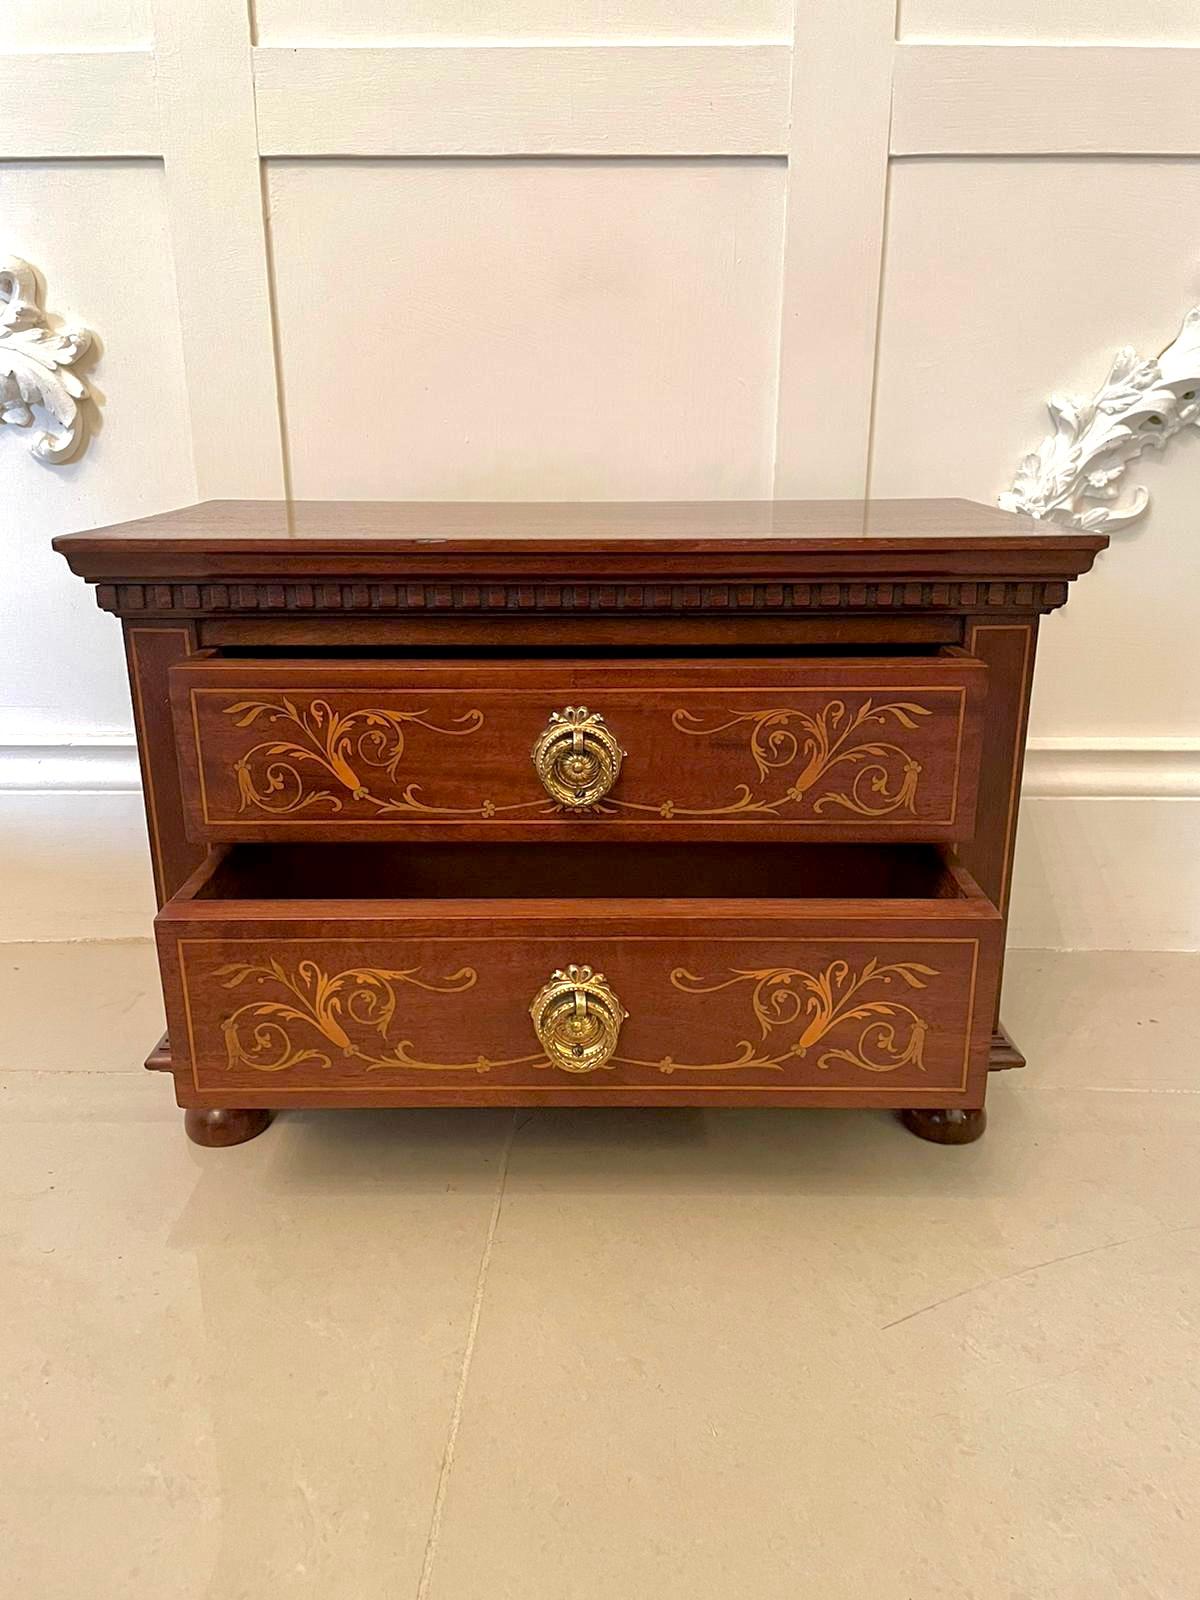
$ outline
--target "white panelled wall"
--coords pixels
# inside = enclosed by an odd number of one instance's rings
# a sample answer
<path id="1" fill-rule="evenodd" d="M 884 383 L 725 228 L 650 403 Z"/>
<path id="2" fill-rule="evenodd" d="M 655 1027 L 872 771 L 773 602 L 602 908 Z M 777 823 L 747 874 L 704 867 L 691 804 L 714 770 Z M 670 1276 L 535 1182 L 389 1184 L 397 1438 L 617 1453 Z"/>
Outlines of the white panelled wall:
<path id="1" fill-rule="evenodd" d="M 952 494 L 992 501 L 1042 432 L 1049 391 L 1095 388 L 1122 343 L 1153 355 L 1200 296 L 1200 10 L 1195 1 L 891 0 L 750 0 L 256 0 L 84 0 L 70 7 L 6 0 L 0 35 L 0 254 L 27 258 L 45 277 L 47 310 L 98 335 L 87 378 L 99 401 L 88 451 L 69 467 L 42 466 L 14 427 L 0 432 L 0 940 L 144 936 L 151 900 L 118 629 L 48 548 L 52 535 L 218 496 L 533 498 L 703 498 Z M 1200 934 L 1200 431 L 1130 470 L 1152 493 L 1152 509 L 1045 623 L 1013 911 L 1012 942 L 1036 946 L 1198 948 Z"/>

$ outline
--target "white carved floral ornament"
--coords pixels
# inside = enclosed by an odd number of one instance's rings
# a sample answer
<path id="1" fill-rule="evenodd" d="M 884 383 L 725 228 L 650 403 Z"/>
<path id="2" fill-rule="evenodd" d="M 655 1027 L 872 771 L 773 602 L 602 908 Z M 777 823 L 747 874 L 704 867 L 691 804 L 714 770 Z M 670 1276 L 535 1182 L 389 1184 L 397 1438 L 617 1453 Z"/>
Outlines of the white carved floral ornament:
<path id="1" fill-rule="evenodd" d="M 89 349 L 92 335 L 80 328 L 49 329 L 41 306 L 37 276 L 29 264 L 17 258 L 0 259 L 0 424 L 28 430 L 31 453 L 44 462 L 61 465 L 75 455 L 86 437 L 86 412 L 80 405 L 89 398 L 87 386 L 77 374 L 69 370 Z M 40 413 L 50 425 L 39 427 Z"/>
<path id="2" fill-rule="evenodd" d="M 1120 482 L 1130 462 L 1148 448 L 1160 449 L 1186 426 L 1200 423 L 1200 308 L 1189 310 L 1177 338 L 1155 359 L 1141 360 L 1131 346 L 1124 348 L 1115 356 L 1105 385 L 1090 399 L 1053 395 L 1047 404 L 1056 430 L 1021 461 L 1012 490 L 999 496 L 1002 508 L 1088 530 L 1106 530 L 1125 526 L 1144 513 L 1149 503 L 1149 491 L 1139 484 L 1123 507 L 1110 504 L 1119 498 Z"/>

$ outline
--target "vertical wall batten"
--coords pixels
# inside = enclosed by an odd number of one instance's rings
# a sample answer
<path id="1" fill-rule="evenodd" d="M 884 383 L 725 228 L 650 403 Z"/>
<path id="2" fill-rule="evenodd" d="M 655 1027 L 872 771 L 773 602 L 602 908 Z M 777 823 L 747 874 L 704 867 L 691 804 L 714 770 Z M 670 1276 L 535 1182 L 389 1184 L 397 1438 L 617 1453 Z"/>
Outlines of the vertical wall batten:
<path id="1" fill-rule="evenodd" d="M 774 494 L 779 498 L 859 496 L 865 492 L 884 225 L 895 30 L 895 0 L 857 0 L 853 6 L 813 6 L 798 0 L 793 53 Z"/>
<path id="2" fill-rule="evenodd" d="M 203 4 L 181 6 L 172 0 L 153 0 L 159 114 L 191 420 L 198 498 L 283 496 L 284 476 L 251 57 L 250 25 L 246 0 L 204 0 Z"/>

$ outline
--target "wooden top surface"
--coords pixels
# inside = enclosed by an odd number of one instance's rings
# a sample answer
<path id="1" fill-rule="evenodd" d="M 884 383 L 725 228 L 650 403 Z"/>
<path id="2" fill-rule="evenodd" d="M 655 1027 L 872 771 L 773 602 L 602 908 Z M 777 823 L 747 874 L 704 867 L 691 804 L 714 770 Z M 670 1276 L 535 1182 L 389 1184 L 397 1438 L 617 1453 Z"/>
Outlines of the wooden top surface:
<path id="1" fill-rule="evenodd" d="M 715 541 L 737 552 L 785 554 L 790 544 L 802 552 L 940 548 L 948 541 L 978 549 L 1037 549 L 1070 547 L 1095 552 L 1107 543 L 1103 536 L 1080 533 L 962 499 L 899 499 L 895 500 L 628 502 L 532 502 L 212 501 L 121 524 L 61 536 L 53 543 L 73 564 L 88 551 L 130 555 L 183 548 L 278 555 L 287 547 L 306 557 L 325 551 L 345 555 L 357 546 L 376 555 L 417 553 L 435 546 L 491 555 L 576 552 L 584 541 L 605 553 L 634 553 L 646 547 L 658 551 L 712 553 Z"/>
<path id="2" fill-rule="evenodd" d="M 930 579 L 950 581 L 1070 580 L 1088 570 L 1107 537 L 1039 523 L 962 499 L 878 501 L 523 503 L 216 501 L 116 526 L 62 536 L 53 543 L 79 577 L 106 586 L 247 582 L 273 585 L 331 580 L 450 584 L 586 584 L 879 581 Z M 138 596 L 101 598 L 111 608 L 158 606 L 156 596 Z M 208 609 L 212 596 L 169 597 L 173 607 Z"/>

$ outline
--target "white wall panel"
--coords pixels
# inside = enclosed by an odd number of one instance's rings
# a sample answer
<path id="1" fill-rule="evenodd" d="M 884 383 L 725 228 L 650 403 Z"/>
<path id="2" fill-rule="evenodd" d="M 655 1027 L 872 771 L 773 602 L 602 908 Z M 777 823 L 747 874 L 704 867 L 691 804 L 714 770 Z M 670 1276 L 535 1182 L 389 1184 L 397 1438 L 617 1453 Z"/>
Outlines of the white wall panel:
<path id="1" fill-rule="evenodd" d="M 84 456 L 67 466 L 47 466 L 31 457 L 22 430 L 9 426 L 0 433 L 0 547 L 6 572 L 0 595 L 0 744 L 103 739 L 130 724 L 119 631 L 49 545 L 59 533 L 149 513 L 194 499 L 189 415 L 184 390 L 171 252 L 165 229 L 162 171 L 157 163 L 0 163 L 0 250 L 25 256 L 47 276 L 46 310 L 96 331 L 99 348 L 83 369 L 101 403 L 92 413 L 98 420 Z M 236 394 L 236 377 L 215 377 Z"/>
<path id="2" fill-rule="evenodd" d="M 255 0 L 258 43 L 333 43 L 376 44 L 427 37 L 451 39 L 492 37 L 554 39 L 622 39 L 643 37 L 706 38 L 785 38 L 791 29 L 791 0 L 622 0 L 475 0 L 469 7 L 456 0 L 272 0 Z"/>
<path id="3" fill-rule="evenodd" d="M 259 149 L 264 156 L 677 155 L 779 155 L 787 148 L 790 52 L 784 45 L 504 45 L 491 46 L 291 49 L 258 47 L 253 54 Z"/>
<path id="4" fill-rule="evenodd" d="M 1017 45 L 957 44 L 906 44 L 894 49 L 890 146 L 892 155 L 1200 155 L 1200 48 L 1054 45 Z"/>
<path id="5" fill-rule="evenodd" d="M 0 53 L 0 160 L 96 157 L 155 157 L 162 154 L 155 100 L 155 58 L 149 50 L 115 49 L 89 52 Z"/>
<path id="6" fill-rule="evenodd" d="M 4 0 L 0 18 L 0 47 L 7 51 L 80 51 L 128 48 L 149 42 L 151 32 L 149 0 L 73 0 L 68 4 L 47 4 L 47 0 Z"/>
<path id="7" fill-rule="evenodd" d="M 1071 42 L 1179 43 L 1200 42 L 1200 9 L 1195 0 L 1140 0 L 1139 5 L 1120 0 L 1001 0 L 899 0 L 899 32 L 901 38 L 948 40 Z"/>
<path id="8" fill-rule="evenodd" d="M 269 189 L 282 370 L 295 493 L 299 496 L 515 499 L 770 496 L 784 169 L 780 162 L 272 162 Z"/>
<path id="9" fill-rule="evenodd" d="M 1175 335 L 1181 314 L 1200 289 L 1193 235 L 1178 220 L 1200 212 L 1200 162 L 1018 160 L 904 161 L 893 164 L 880 348 L 872 486 L 876 494 L 960 494 L 987 501 L 1008 484 L 1018 459 L 1048 428 L 1044 400 L 1052 389 L 1091 391 L 1102 382 L 1115 347 L 1128 342 L 1149 356 Z M 1045 626 L 1032 732 L 1042 736 L 1200 735 L 1200 551 L 1194 509 L 1200 489 L 1200 435 L 1173 441 L 1168 459 L 1144 459 L 1130 473 L 1150 486 L 1155 502 L 1145 522 L 1114 540 L 1115 547 Z"/>

